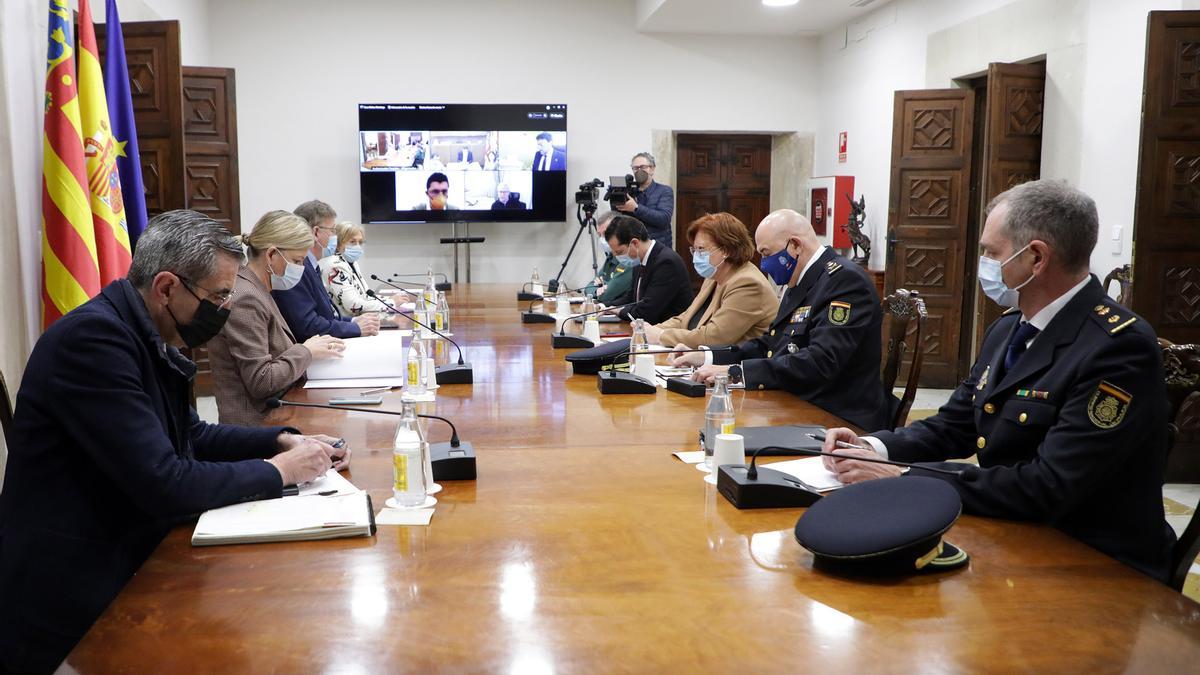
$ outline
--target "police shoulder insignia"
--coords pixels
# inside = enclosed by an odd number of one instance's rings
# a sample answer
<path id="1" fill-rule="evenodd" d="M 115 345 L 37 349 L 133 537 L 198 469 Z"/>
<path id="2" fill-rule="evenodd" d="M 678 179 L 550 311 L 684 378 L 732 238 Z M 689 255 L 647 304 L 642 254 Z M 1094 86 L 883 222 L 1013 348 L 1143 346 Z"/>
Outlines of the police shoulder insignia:
<path id="1" fill-rule="evenodd" d="M 1088 417 L 1095 426 L 1101 429 L 1112 429 L 1121 423 L 1130 405 L 1132 397 L 1128 392 L 1106 381 L 1101 381 L 1088 403 Z"/>
<path id="2" fill-rule="evenodd" d="M 843 301 L 831 301 L 828 314 L 829 321 L 835 325 L 845 325 L 850 318 L 851 308 L 851 304 Z"/>
<path id="3" fill-rule="evenodd" d="M 1112 306 L 1106 303 L 1100 303 L 1093 308 L 1092 317 L 1111 335 L 1115 335 L 1137 321 L 1137 317 L 1125 314 L 1125 309 L 1118 306 Z"/>
<path id="4" fill-rule="evenodd" d="M 832 260 L 827 262 L 826 267 L 828 275 L 832 275 L 842 267 L 838 262 Z"/>

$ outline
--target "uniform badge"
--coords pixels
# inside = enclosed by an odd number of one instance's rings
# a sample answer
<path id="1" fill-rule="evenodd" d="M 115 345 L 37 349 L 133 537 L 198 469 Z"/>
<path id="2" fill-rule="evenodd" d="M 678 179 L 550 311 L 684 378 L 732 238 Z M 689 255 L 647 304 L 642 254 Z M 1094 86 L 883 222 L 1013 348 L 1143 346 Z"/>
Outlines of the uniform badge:
<path id="1" fill-rule="evenodd" d="M 798 323 L 806 320 L 810 312 L 811 306 L 805 306 L 797 309 L 792 315 L 790 323 Z"/>
<path id="2" fill-rule="evenodd" d="M 827 274 L 831 275 L 838 271 L 841 267 L 840 263 L 832 260 L 826 263 Z"/>
<path id="3" fill-rule="evenodd" d="M 793 354 L 798 353 L 799 347 L 794 343 L 789 342 L 786 348 L 789 354 Z"/>
<path id="4" fill-rule="evenodd" d="M 1132 396 L 1122 389 L 1105 381 L 1101 381 L 1088 403 L 1088 417 L 1095 426 L 1101 429 L 1112 429 L 1121 423 L 1129 407 Z"/>
<path id="5" fill-rule="evenodd" d="M 990 373 L 990 364 L 985 369 L 977 385 L 977 390 L 983 390 L 987 385 Z"/>
<path id="6" fill-rule="evenodd" d="M 845 325 L 848 321 L 850 317 L 851 307 L 850 303 L 839 301 L 831 301 L 829 308 L 828 317 L 830 322 L 835 325 Z"/>

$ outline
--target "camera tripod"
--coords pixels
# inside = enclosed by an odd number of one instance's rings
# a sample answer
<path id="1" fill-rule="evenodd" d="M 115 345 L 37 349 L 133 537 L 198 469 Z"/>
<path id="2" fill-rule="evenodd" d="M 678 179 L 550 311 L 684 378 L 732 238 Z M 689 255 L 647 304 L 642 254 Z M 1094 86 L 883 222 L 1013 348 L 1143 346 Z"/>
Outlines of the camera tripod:
<path id="1" fill-rule="evenodd" d="M 580 227 L 569 250 L 564 259 L 557 275 L 546 284 L 549 292 L 554 293 L 558 291 L 560 280 L 583 234 L 588 233 L 592 259 L 593 279 L 597 278 L 599 268 L 596 251 L 594 235 L 597 233 L 594 215 L 597 209 L 596 201 L 577 203 L 577 217 Z"/>

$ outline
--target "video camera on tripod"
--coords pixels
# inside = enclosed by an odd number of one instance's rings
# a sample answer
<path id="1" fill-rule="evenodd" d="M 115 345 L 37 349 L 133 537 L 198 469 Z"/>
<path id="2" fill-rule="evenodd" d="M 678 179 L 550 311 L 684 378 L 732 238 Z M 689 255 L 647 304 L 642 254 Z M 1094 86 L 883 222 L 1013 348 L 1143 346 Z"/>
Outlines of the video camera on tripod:
<path id="1" fill-rule="evenodd" d="M 623 176 L 614 176 L 610 177 L 610 184 L 603 198 L 609 202 L 611 209 L 616 210 L 619 205 L 624 204 L 630 197 L 635 199 L 641 194 L 635 178 L 632 174 L 627 174 Z"/>

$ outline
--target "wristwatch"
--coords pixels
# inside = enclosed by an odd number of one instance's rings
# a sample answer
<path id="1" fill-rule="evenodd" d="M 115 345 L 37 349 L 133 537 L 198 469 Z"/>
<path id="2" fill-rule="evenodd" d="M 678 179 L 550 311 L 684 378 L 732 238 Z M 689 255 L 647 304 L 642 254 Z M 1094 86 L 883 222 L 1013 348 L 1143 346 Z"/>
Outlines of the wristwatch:
<path id="1" fill-rule="evenodd" d="M 743 380 L 743 372 L 741 364 L 735 364 L 730 366 L 727 372 L 728 374 L 728 382 L 731 384 L 740 384 Z"/>

